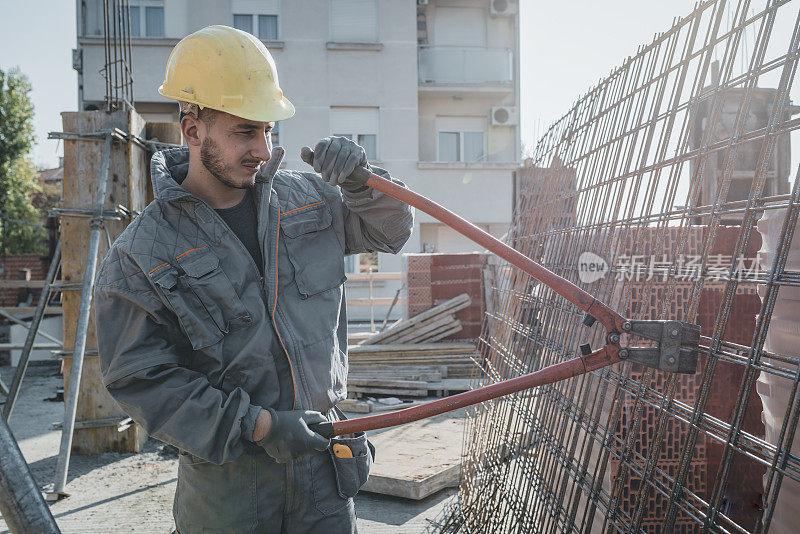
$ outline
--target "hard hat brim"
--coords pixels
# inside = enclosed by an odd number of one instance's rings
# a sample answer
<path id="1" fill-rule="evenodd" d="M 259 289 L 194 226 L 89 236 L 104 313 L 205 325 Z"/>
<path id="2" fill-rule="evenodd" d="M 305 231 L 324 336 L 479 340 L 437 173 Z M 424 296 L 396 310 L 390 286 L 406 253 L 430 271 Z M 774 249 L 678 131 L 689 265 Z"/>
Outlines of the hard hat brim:
<path id="1" fill-rule="evenodd" d="M 164 88 L 164 83 L 158 87 L 158 94 L 164 97 L 173 100 L 195 104 L 203 108 L 210 108 L 222 112 L 246 119 L 261 122 L 273 122 L 285 120 L 291 118 L 295 113 L 295 107 L 286 97 L 282 97 L 280 101 L 271 103 L 272 109 L 268 112 L 253 110 L 233 109 L 226 109 L 221 106 L 216 106 L 190 98 L 188 98 L 184 95 L 177 95 L 169 94 Z"/>

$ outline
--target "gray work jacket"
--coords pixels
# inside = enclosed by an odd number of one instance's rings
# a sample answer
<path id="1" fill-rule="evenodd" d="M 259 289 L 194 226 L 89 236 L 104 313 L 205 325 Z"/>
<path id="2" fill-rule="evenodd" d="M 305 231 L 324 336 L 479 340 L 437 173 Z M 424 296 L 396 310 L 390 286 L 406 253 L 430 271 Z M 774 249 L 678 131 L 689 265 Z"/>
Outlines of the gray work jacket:
<path id="1" fill-rule="evenodd" d="M 275 358 L 288 358 L 295 407 L 326 412 L 345 397 L 347 372 L 344 255 L 369 251 L 397 253 L 411 235 L 413 212 L 407 205 L 372 189 L 354 195 L 327 184 L 316 174 L 282 170 L 275 175 L 272 195 L 267 194 L 266 178 L 259 176 L 254 189 L 264 277 L 240 240 L 209 205 L 179 186 L 188 170 L 188 148 L 179 148 L 156 153 L 151 164 L 155 198 L 116 240 L 100 267 L 94 293 L 99 354 L 104 385 L 123 409 L 152 436 L 217 465 L 239 457 L 251 439 L 256 417 L 261 408 L 276 407 L 280 390 Z M 270 354 L 270 346 L 281 346 L 280 354 Z M 279 344 L 272 343 L 277 332 Z"/>

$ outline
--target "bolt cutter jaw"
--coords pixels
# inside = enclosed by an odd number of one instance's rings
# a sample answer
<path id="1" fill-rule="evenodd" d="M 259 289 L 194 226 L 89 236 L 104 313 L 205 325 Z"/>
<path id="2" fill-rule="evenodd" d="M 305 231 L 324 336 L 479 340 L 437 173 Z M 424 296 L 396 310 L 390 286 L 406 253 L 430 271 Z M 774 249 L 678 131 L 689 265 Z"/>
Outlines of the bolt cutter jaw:
<path id="1" fill-rule="evenodd" d="M 700 325 L 677 321 L 653 320 L 630 320 L 625 323 L 631 326 L 625 330 L 629 336 L 636 336 L 656 342 L 655 346 L 645 347 L 624 347 L 620 349 L 619 354 L 620 359 L 631 361 L 649 367 L 669 372 L 685 374 L 692 374 L 696 373 L 699 350 L 700 332 Z"/>

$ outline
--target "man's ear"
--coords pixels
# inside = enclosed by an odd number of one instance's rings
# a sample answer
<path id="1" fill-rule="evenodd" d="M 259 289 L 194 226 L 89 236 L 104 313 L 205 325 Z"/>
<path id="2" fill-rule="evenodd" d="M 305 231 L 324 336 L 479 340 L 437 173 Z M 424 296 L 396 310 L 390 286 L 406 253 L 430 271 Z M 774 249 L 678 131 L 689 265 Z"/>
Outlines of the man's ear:
<path id="1" fill-rule="evenodd" d="M 199 130 L 201 122 L 190 115 L 184 115 L 180 125 L 183 136 L 189 146 L 200 146 L 202 143 Z"/>

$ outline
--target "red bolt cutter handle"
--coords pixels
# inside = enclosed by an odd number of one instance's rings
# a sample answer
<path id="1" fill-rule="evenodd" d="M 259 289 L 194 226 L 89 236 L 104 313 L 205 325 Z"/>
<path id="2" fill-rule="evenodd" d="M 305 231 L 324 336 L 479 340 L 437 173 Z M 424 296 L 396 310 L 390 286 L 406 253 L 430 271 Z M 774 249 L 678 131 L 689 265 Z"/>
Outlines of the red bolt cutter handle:
<path id="1" fill-rule="evenodd" d="M 467 221 L 438 204 L 423 196 L 370 172 L 365 167 L 358 167 L 348 178 L 391 196 L 428 214 L 527 273 L 599 321 L 606 329 L 609 334 L 617 334 L 617 341 L 587 355 L 562 362 L 523 376 L 395 412 L 330 423 L 321 423 L 309 426 L 312 430 L 328 438 L 335 436 L 399 425 L 471 405 L 526 389 L 563 380 L 620 361 L 619 352 L 618 334 L 624 330 L 623 325 L 628 320 L 571 282 L 561 277 Z M 301 151 L 301 158 L 313 166 L 313 151 L 305 146 Z"/>

